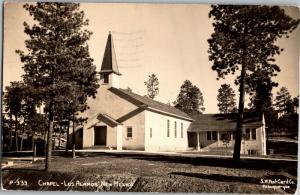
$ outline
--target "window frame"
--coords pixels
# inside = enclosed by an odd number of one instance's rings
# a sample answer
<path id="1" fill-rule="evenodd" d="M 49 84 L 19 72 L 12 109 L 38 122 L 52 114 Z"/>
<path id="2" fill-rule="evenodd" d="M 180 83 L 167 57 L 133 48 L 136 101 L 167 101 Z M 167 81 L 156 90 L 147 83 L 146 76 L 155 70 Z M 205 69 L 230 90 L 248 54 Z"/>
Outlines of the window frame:
<path id="1" fill-rule="evenodd" d="M 250 140 L 250 139 L 251 135 L 250 137 L 251 131 L 251 129 L 250 128 L 246 128 L 245 131 L 245 140 Z"/>
<path id="2" fill-rule="evenodd" d="M 211 131 L 207 131 L 207 139 L 208 141 L 212 141 L 212 132 Z"/>
<path id="3" fill-rule="evenodd" d="M 174 137 L 177 138 L 177 121 L 174 121 Z"/>
<path id="4" fill-rule="evenodd" d="M 212 140 L 214 141 L 218 140 L 218 136 L 217 131 L 212 131 Z"/>
<path id="5" fill-rule="evenodd" d="M 132 139 L 133 137 L 133 130 L 132 126 L 127 126 L 126 130 L 127 128 L 126 135 L 127 140 L 128 139 Z M 131 132 L 129 134 L 129 130 L 130 128 Z M 127 136 L 130 134 L 131 134 L 131 136 Z"/>
<path id="6" fill-rule="evenodd" d="M 170 120 L 167 120 L 167 137 L 170 137 Z"/>
<path id="7" fill-rule="evenodd" d="M 181 138 L 183 138 L 183 123 L 181 123 Z"/>
<path id="8" fill-rule="evenodd" d="M 251 138 L 252 140 L 256 140 L 257 136 L 256 135 L 256 128 L 251 128 Z M 255 137 L 252 136 L 255 135 Z"/>

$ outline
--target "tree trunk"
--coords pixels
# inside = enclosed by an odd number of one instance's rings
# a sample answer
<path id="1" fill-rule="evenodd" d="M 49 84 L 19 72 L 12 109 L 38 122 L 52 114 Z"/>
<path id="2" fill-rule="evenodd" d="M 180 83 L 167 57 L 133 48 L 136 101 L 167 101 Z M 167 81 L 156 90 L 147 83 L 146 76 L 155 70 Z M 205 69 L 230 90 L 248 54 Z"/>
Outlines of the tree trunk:
<path id="1" fill-rule="evenodd" d="M 53 131 L 52 134 L 52 139 L 53 137 L 52 144 L 52 150 L 56 149 L 54 148 L 57 137 L 56 136 L 56 132 Z M 54 131 L 54 126 L 53 129 Z"/>
<path id="2" fill-rule="evenodd" d="M 18 126 L 17 128 L 18 124 L 17 126 L 18 120 L 17 122 L 17 117 L 15 117 L 15 140 L 16 148 L 15 148 L 17 152 L 19 150 L 18 145 L 18 137 L 17 130 Z"/>
<path id="3" fill-rule="evenodd" d="M 46 159 L 45 170 L 48 171 L 50 170 L 51 166 L 52 147 L 52 137 L 54 121 L 53 113 L 51 112 L 52 106 L 50 106 L 49 121 L 49 125 L 47 141 L 47 148 Z"/>
<path id="4" fill-rule="evenodd" d="M 24 150 L 23 149 L 23 136 L 22 134 L 20 146 L 20 151 Z"/>
<path id="5" fill-rule="evenodd" d="M 76 146 L 75 140 L 76 142 L 75 137 L 75 132 L 76 134 L 75 129 L 75 114 L 73 114 L 73 138 L 72 136 L 73 140 L 72 155 L 73 158 L 76 158 L 75 148 Z"/>
<path id="6" fill-rule="evenodd" d="M 34 131 L 32 131 L 32 151 L 34 151 Z"/>
<path id="7" fill-rule="evenodd" d="M 48 132 L 46 127 L 44 130 L 44 136 L 45 146 L 47 142 L 47 136 Z M 49 130 L 49 125 L 48 128 Z"/>
<path id="8" fill-rule="evenodd" d="M 22 130 L 23 128 L 21 138 L 20 148 L 20 151 L 24 150 L 23 149 L 23 141 L 24 141 L 23 137 L 25 130 L 24 131 L 25 127 L 24 124 Z"/>
<path id="9" fill-rule="evenodd" d="M 68 153 L 69 149 L 69 140 L 70 142 L 69 137 L 70 135 L 69 134 L 70 130 L 69 132 L 70 126 L 70 120 L 68 120 L 67 131 L 67 138 L 65 152 Z"/>
<path id="10" fill-rule="evenodd" d="M 61 143 L 61 135 L 62 129 L 62 125 L 60 125 L 59 130 L 59 138 L 58 149 L 60 149 Z"/>
<path id="11" fill-rule="evenodd" d="M 15 150 L 18 151 L 18 138 L 17 131 L 15 128 Z"/>
<path id="12" fill-rule="evenodd" d="M 9 145 L 11 149 L 12 146 L 12 130 L 10 128 L 9 135 Z"/>
<path id="13" fill-rule="evenodd" d="M 10 148 L 12 148 L 13 142 L 12 135 L 13 125 L 13 121 L 11 113 L 10 116 L 10 129 L 9 134 L 10 144 Z"/>
<path id="14" fill-rule="evenodd" d="M 240 90 L 239 102 L 239 106 L 237 120 L 237 127 L 235 143 L 234 148 L 233 160 L 236 162 L 239 162 L 240 160 L 241 141 L 242 135 L 243 116 L 244 107 L 245 93 L 245 84 L 246 68 L 244 64 L 243 63 L 242 67 L 240 79 L 240 85 L 239 92 Z"/>

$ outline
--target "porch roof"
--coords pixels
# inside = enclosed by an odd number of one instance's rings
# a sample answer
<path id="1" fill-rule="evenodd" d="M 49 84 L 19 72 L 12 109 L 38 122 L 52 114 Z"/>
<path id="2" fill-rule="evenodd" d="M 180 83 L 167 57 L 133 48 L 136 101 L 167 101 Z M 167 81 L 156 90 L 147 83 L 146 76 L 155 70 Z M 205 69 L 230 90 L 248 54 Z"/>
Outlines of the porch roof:
<path id="1" fill-rule="evenodd" d="M 122 124 L 118 122 L 118 121 L 114 119 L 110 116 L 106 114 L 102 114 L 102 113 L 98 115 L 97 119 L 105 123 L 107 123 L 112 126 L 121 125 L 122 125 Z"/>
<path id="2" fill-rule="evenodd" d="M 193 116 L 194 120 L 196 120 L 192 122 L 188 129 L 189 132 L 211 131 L 235 131 L 237 126 L 237 114 L 200 114 Z M 257 128 L 263 126 L 263 122 L 262 117 L 257 114 L 253 113 L 245 113 L 244 116 L 243 127 Z"/>

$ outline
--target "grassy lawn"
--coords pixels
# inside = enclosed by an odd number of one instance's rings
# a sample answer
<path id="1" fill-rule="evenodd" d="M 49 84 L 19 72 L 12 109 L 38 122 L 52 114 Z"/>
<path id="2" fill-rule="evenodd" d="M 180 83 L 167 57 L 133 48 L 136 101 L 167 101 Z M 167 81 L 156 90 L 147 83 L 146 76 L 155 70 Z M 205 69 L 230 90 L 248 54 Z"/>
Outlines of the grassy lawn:
<path id="1" fill-rule="evenodd" d="M 112 191 L 165 192 L 207 192 L 224 193 L 228 192 L 243 193 L 294 193 L 296 189 L 296 182 L 297 162 L 273 162 L 250 160 L 252 161 L 243 161 L 238 168 L 232 164 L 231 160 L 202 158 L 187 158 L 173 157 L 133 155 L 114 155 L 90 153 L 80 153 L 75 160 L 70 157 L 58 156 L 54 156 L 52 161 L 53 165 L 50 174 L 42 170 L 44 166 L 43 162 L 37 162 L 30 164 L 20 166 L 16 166 L 3 170 L 3 188 L 10 189 L 45 190 L 64 190 L 87 191 Z M 288 185 L 290 189 L 276 189 L 264 188 L 261 179 L 279 180 L 291 179 L 294 183 Z M 22 186 L 18 183 L 12 183 L 17 177 L 20 180 L 26 180 L 28 184 Z M 53 181 L 57 182 L 57 186 L 54 184 L 40 185 L 38 180 L 52 182 Z M 276 186 L 274 183 L 269 186 Z"/>

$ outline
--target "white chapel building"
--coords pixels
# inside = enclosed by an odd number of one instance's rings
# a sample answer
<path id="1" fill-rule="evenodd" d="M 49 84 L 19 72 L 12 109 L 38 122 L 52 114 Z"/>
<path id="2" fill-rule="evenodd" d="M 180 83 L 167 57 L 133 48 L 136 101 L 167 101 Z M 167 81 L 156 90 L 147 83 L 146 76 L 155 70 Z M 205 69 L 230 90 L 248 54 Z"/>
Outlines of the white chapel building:
<path id="1" fill-rule="evenodd" d="M 81 148 L 101 148 L 121 150 L 169 151 L 185 151 L 189 149 L 201 150 L 210 149 L 210 147 L 220 147 L 224 146 L 220 142 L 220 133 L 226 131 L 235 131 L 234 125 L 228 127 L 229 129 L 213 129 L 213 127 L 218 127 L 218 125 L 210 124 L 208 129 L 206 121 L 207 117 L 192 117 L 174 107 L 134 93 L 128 90 L 119 88 L 119 78 L 123 75 L 119 72 L 112 36 L 113 35 L 109 34 L 106 46 L 100 73 L 100 86 L 95 98 L 88 98 L 89 109 L 82 114 L 83 117 L 88 117 L 88 121 L 76 130 L 76 147 Z M 250 132 L 253 134 L 250 140 L 245 140 L 250 143 L 251 148 L 248 150 L 244 147 L 241 153 L 252 153 L 256 150 L 258 154 L 266 154 L 265 137 L 265 125 L 263 121 L 257 123 L 257 120 Z M 247 123 L 247 128 L 251 127 L 251 123 Z"/>
<path id="2" fill-rule="evenodd" d="M 119 80 L 121 73 L 119 72 L 111 34 L 109 34 L 106 47 L 100 72 L 100 87 L 95 99 L 91 98 L 88 101 L 89 109 L 84 113 L 84 117 L 88 117 L 87 123 L 83 126 L 82 130 L 76 138 L 77 142 L 81 142 L 82 148 L 98 146 L 104 146 L 108 148 L 122 150 L 122 149 L 143 150 L 153 151 L 176 150 L 186 150 L 188 146 L 187 133 L 188 128 L 193 119 L 185 113 L 173 107 L 143 96 L 136 94 L 124 89 L 119 89 Z"/>

